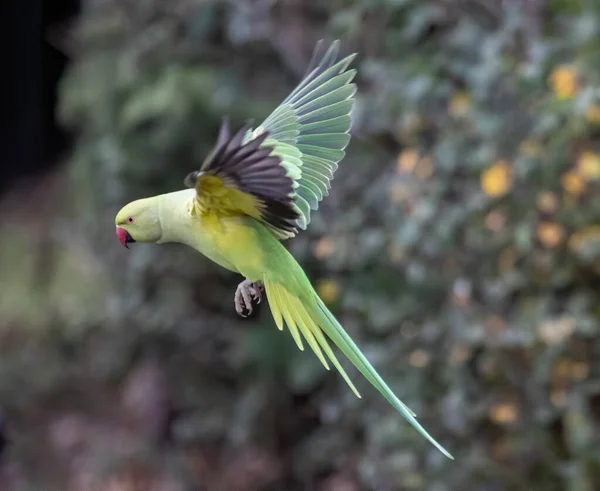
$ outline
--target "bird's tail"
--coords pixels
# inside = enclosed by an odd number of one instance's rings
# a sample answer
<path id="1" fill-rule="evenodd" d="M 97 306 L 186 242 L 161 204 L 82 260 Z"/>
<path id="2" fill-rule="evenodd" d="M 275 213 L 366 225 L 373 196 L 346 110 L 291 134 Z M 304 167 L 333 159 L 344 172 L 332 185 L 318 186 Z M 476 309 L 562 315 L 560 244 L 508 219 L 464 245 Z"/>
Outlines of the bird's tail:
<path id="1" fill-rule="evenodd" d="M 263 280 L 272 314 L 278 328 L 282 331 L 285 323 L 300 350 L 304 350 L 303 339 L 308 343 L 325 368 L 329 370 L 329 362 L 336 368 L 356 395 L 360 398 L 360 394 L 338 361 L 327 340 L 325 334 L 343 352 L 363 375 L 410 424 L 444 454 L 449 458 L 454 459 L 422 426 L 416 419 L 415 414 L 402 402 L 397 398 L 336 319 L 323 303 L 307 280 L 295 285 L 294 291 L 300 288 L 304 291 L 300 295 L 292 292 L 282 284 L 265 274 Z"/>

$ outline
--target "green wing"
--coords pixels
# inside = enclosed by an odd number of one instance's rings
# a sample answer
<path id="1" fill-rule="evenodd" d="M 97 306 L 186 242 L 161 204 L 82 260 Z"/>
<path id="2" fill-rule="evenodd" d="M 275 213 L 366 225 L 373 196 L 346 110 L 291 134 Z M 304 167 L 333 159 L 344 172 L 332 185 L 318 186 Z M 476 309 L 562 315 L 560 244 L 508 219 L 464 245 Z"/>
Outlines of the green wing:
<path id="1" fill-rule="evenodd" d="M 304 230 L 310 222 L 310 211 L 318 209 L 319 203 L 328 193 L 334 172 L 345 154 L 344 150 L 350 139 L 351 113 L 356 86 L 352 82 L 357 70 L 346 70 L 356 55 L 355 53 L 338 61 L 340 41 L 335 41 L 327 48 L 321 40 L 317 45 L 308 69 L 301 82 L 276 110 L 257 128 L 248 137 L 254 137 L 265 131 L 269 134 L 263 145 L 273 147 L 272 155 L 280 157 L 282 165 L 294 182 L 295 194 L 293 203 L 299 216 L 296 222 L 297 226 Z M 281 238 L 288 238 L 295 234 L 282 231 L 275 234 Z"/>

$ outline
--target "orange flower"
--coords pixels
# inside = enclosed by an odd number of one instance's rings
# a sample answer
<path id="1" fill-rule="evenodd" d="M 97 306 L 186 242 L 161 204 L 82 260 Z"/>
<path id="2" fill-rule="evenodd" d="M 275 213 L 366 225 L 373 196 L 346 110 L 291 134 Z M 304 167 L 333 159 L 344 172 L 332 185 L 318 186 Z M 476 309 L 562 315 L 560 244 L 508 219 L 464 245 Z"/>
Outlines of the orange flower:
<path id="1" fill-rule="evenodd" d="M 509 424 L 514 422 L 518 417 L 519 412 L 517 407 L 514 403 L 502 402 L 493 405 L 490 409 L 489 413 L 490 419 L 496 423 L 501 424 Z"/>
<path id="2" fill-rule="evenodd" d="M 592 104 L 586 111 L 585 115 L 586 119 L 590 124 L 595 125 L 600 125 L 600 105 L 596 104 Z"/>
<path id="3" fill-rule="evenodd" d="M 549 76 L 549 83 L 556 96 L 560 99 L 568 99 L 573 98 L 577 91 L 577 74 L 575 69 L 573 66 L 563 65 L 554 69 Z"/>
<path id="4" fill-rule="evenodd" d="M 569 171 L 562 176 L 561 181 L 563 188 L 565 192 L 571 195 L 578 195 L 582 193 L 585 187 L 585 183 L 582 177 L 578 174 L 572 171 Z"/>
<path id="5" fill-rule="evenodd" d="M 430 176 L 433 172 L 433 163 L 431 157 L 423 157 L 421 158 L 417 150 L 413 149 L 406 149 L 399 154 L 397 160 L 397 173 L 409 173 L 413 172 L 419 178 L 424 179 Z"/>
<path id="6" fill-rule="evenodd" d="M 412 149 L 406 149 L 401 152 L 398 156 L 397 163 L 397 171 L 400 173 L 405 173 L 412 172 L 415 168 L 419 160 L 419 154 L 416 150 Z"/>
<path id="7" fill-rule="evenodd" d="M 549 248 L 553 248 L 559 245 L 563 239 L 564 235 L 564 231 L 562 227 L 554 223 L 550 222 L 542 222 L 538 225 L 537 232 L 537 238 L 544 246 Z"/>
<path id="8" fill-rule="evenodd" d="M 578 159 L 577 164 L 577 171 L 583 178 L 587 180 L 592 180 L 600 178 L 600 157 L 595 152 L 587 151 L 582 153 Z"/>
<path id="9" fill-rule="evenodd" d="M 510 189 L 512 185 L 512 171 L 510 166 L 505 160 L 499 160 L 483 172 L 481 176 L 480 182 L 482 190 L 489 196 L 494 197 L 498 197 L 507 193 Z"/>
<path id="10" fill-rule="evenodd" d="M 329 279 L 322 279 L 316 282 L 316 288 L 317 292 L 320 297 L 325 303 L 329 304 L 335 301 L 339 296 L 339 286 L 337 282 L 333 280 Z"/>

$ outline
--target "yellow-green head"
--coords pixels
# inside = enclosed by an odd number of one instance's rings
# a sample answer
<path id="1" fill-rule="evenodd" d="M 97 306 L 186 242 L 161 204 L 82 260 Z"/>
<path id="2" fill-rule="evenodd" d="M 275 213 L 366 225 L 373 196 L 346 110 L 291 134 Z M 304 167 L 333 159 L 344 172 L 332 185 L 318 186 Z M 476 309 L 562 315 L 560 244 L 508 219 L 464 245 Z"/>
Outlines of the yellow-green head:
<path id="1" fill-rule="evenodd" d="M 160 221 L 158 202 L 157 197 L 151 197 L 134 201 L 124 206 L 118 213 L 115 218 L 116 234 L 120 242 L 127 248 L 129 243 L 138 242 L 157 242 L 162 236 L 162 229 Z"/>

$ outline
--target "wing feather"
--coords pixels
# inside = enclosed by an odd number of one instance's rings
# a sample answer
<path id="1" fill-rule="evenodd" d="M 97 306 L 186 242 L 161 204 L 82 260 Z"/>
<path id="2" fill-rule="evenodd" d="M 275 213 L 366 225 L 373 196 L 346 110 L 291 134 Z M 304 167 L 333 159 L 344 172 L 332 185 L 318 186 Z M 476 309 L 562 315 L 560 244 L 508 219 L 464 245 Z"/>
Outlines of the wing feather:
<path id="1" fill-rule="evenodd" d="M 204 213 L 208 210 L 227 215 L 248 215 L 262 221 L 280 239 L 293 237 L 299 229 L 306 229 L 311 219 L 310 212 L 318 209 L 320 201 L 327 195 L 338 164 L 343 158 L 350 139 L 351 113 L 356 86 L 352 82 L 357 70 L 348 68 L 356 54 L 339 59 L 340 43 L 336 41 L 329 46 L 322 42 L 317 44 L 305 76 L 290 94 L 256 130 L 252 131 L 246 126 L 232 135 L 227 120 L 221 126 L 216 144 L 199 171 L 189 174 L 185 180 L 185 185 L 196 188 L 195 213 Z"/>
<path id="2" fill-rule="evenodd" d="M 329 46 L 322 42 L 318 43 L 304 78 L 278 108 L 258 127 L 253 136 L 264 131 L 269 131 L 269 143 L 282 159 L 282 163 L 287 169 L 296 168 L 293 178 L 297 185 L 293 203 L 300 215 L 295 224 L 301 229 L 305 229 L 310 221 L 310 212 L 318 209 L 319 203 L 328 193 L 333 176 L 338 164 L 343 158 L 350 139 L 351 113 L 356 86 L 352 82 L 357 70 L 347 70 L 354 57 L 354 53 L 338 61 L 340 42 L 336 41 Z M 297 153 L 290 152 L 289 147 L 294 148 Z M 278 153 L 280 147 L 287 149 Z"/>
<path id="3" fill-rule="evenodd" d="M 248 215 L 262 221 L 280 238 L 286 238 L 295 234 L 296 230 L 295 222 L 299 214 L 293 202 L 297 185 L 290 176 L 280 157 L 273 153 L 273 147 L 264 144 L 268 137 L 268 131 L 249 141 L 244 141 L 249 126 L 243 127 L 231 137 L 227 120 L 221 126 L 215 147 L 201 166 L 200 170 L 189 174 L 184 181 L 186 186 L 196 188 L 196 194 L 192 211 L 197 214 L 216 213 L 222 216 Z"/>

